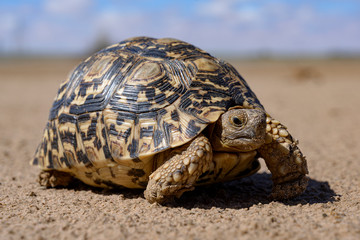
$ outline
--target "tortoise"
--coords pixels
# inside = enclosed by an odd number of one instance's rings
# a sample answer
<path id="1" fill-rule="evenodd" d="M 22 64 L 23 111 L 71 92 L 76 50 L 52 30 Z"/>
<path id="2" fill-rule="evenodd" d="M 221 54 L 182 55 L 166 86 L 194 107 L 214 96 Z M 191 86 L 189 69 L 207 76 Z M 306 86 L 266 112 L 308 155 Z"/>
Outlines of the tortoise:
<path id="1" fill-rule="evenodd" d="M 128 39 L 99 51 L 80 63 L 66 81 L 62 83 L 52 106 L 42 139 L 31 163 L 40 167 L 39 184 L 46 187 L 66 186 L 76 178 L 89 185 L 106 188 L 124 187 L 129 188 L 146 188 L 144 195 L 149 202 L 164 203 L 175 196 L 179 197 L 186 191 L 194 190 L 194 186 L 237 179 L 253 174 L 259 170 L 260 166 L 258 159 L 263 158 L 272 175 L 273 187 L 271 198 L 276 199 L 288 199 L 301 194 L 306 188 L 308 180 L 306 159 L 298 147 L 298 141 L 293 138 L 285 126 L 268 114 L 254 93 L 233 66 L 186 42 L 168 38 L 157 39 L 146 37 L 138 37 Z"/>

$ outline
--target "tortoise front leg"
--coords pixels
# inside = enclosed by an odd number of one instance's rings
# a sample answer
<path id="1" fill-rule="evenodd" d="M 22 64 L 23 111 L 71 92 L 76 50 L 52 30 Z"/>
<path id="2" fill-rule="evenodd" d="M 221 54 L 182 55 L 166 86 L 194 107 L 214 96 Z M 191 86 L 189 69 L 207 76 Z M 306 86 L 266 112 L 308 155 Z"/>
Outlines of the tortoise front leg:
<path id="1" fill-rule="evenodd" d="M 259 149 L 260 154 L 264 159 L 268 168 L 272 174 L 273 185 L 274 184 L 271 196 L 275 199 L 286 199 L 294 197 L 303 193 L 307 187 L 308 179 L 305 175 L 308 174 L 307 164 L 306 160 L 297 145 L 298 142 L 291 136 L 287 130 L 287 128 L 278 121 L 267 115 L 267 125 L 266 130 L 267 134 L 264 146 Z"/>
<path id="2" fill-rule="evenodd" d="M 174 196 L 179 197 L 185 192 L 193 190 L 195 182 L 196 182 L 201 174 L 213 167 L 212 160 L 212 149 L 209 141 L 205 136 L 201 135 L 192 141 L 192 143 L 182 152 L 174 156 L 168 160 L 150 175 L 148 184 L 144 194 L 146 199 L 151 203 L 155 202 L 162 203 Z"/>

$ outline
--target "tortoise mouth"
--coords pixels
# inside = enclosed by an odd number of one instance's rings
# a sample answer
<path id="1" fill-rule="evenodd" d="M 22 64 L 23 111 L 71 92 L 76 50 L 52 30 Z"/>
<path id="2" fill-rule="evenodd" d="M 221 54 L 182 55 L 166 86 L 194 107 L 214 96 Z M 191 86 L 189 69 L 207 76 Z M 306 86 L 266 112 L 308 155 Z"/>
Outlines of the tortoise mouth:
<path id="1" fill-rule="evenodd" d="M 244 137 L 237 139 L 233 140 L 223 143 L 226 148 L 233 149 L 239 152 L 246 152 L 253 151 L 261 147 L 264 143 L 264 139 L 256 139 L 248 137 Z"/>
<path id="2" fill-rule="evenodd" d="M 239 138 L 233 139 L 225 138 L 221 139 L 221 138 L 215 135 L 212 140 L 212 144 L 215 151 L 234 152 L 247 152 L 256 150 L 260 148 L 265 142 L 266 141 L 262 138 L 254 138 L 246 136 Z"/>

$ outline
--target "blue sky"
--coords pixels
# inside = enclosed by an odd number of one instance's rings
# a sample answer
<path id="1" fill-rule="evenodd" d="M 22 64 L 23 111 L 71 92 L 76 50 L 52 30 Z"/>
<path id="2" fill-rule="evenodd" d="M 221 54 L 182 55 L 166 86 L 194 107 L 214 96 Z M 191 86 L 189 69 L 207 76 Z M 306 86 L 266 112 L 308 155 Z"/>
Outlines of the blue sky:
<path id="1" fill-rule="evenodd" d="M 85 54 L 92 51 L 97 42 L 105 42 L 114 43 L 129 37 L 143 35 L 155 37 L 173 37 L 187 41 L 213 53 L 238 54 L 255 54 L 259 53 L 280 54 L 323 54 L 337 52 L 360 53 L 360 1 L 356 0 L 209 0 L 185 0 L 177 1 L 153 0 L 134 0 L 128 1 L 120 0 L 0 0 L 0 54 Z"/>

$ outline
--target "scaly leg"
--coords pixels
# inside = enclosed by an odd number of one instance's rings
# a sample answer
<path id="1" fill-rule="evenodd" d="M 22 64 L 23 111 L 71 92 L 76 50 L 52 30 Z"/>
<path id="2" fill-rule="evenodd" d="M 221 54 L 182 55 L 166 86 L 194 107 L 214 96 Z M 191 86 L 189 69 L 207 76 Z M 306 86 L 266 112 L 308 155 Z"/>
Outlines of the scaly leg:
<path id="1" fill-rule="evenodd" d="M 41 171 L 38 178 L 38 181 L 41 186 L 50 187 L 60 187 L 58 186 L 65 187 L 69 185 L 69 184 L 73 179 L 73 178 L 69 173 L 57 171 L 55 170 L 50 170 L 46 171 Z"/>
<path id="2" fill-rule="evenodd" d="M 266 129 L 267 133 L 265 145 L 259 149 L 260 154 L 264 159 L 272 175 L 273 184 L 274 184 L 271 196 L 275 199 L 286 199 L 294 197 L 304 192 L 307 186 L 308 180 L 305 174 L 308 174 L 307 163 L 305 157 L 297 146 L 298 142 L 290 135 L 285 126 L 278 121 L 268 116 L 267 119 L 267 127 Z"/>
<path id="3" fill-rule="evenodd" d="M 144 194 L 146 199 L 151 203 L 155 202 L 162 203 L 174 196 L 179 197 L 186 191 L 190 191 L 194 189 L 194 185 L 201 174 L 214 167 L 212 161 L 212 149 L 209 141 L 205 136 L 201 135 L 192 141 L 192 143 L 181 153 L 174 156 L 168 160 L 150 175 L 148 184 Z"/>

